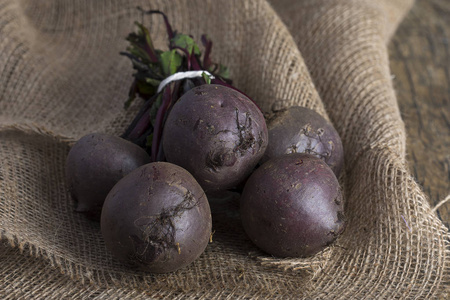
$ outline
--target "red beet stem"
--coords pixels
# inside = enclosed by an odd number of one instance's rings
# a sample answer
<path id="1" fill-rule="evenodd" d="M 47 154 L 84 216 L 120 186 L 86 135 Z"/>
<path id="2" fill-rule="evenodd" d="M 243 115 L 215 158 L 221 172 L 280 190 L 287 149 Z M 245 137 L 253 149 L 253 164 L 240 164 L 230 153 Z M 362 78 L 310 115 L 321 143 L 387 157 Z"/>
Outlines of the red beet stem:
<path id="1" fill-rule="evenodd" d="M 163 127 L 163 123 L 164 117 L 171 102 L 171 90 L 170 85 L 164 88 L 163 94 L 162 103 L 157 113 L 156 117 L 155 124 L 152 141 L 151 152 L 151 157 L 152 161 L 157 161 L 159 145 L 161 138 Z"/>

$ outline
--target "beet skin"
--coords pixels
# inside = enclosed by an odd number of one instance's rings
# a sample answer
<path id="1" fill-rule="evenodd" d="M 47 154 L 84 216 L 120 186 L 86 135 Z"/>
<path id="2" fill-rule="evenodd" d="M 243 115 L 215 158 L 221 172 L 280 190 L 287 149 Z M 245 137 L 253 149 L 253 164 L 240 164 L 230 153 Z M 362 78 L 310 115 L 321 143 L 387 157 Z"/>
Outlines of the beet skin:
<path id="1" fill-rule="evenodd" d="M 209 204 L 205 194 L 201 187 L 189 173 L 181 167 L 165 162 L 155 162 L 143 166 L 135 170 L 119 181 L 109 193 L 103 207 L 101 218 L 101 231 L 107 247 L 118 259 L 136 268 L 153 273 L 165 273 L 174 271 L 191 263 L 203 253 L 210 239 L 212 222 Z"/>
<path id="2" fill-rule="evenodd" d="M 91 133 L 78 140 L 71 149 L 66 160 L 66 177 L 72 197 L 77 201 L 77 206 L 76 211 L 84 213 L 92 219 L 99 220 L 102 206 L 108 193 L 117 182 L 123 177 L 140 166 L 150 162 L 150 157 L 143 149 L 132 143 L 119 137 L 102 133 Z"/>
<path id="3" fill-rule="evenodd" d="M 269 135 L 269 143 L 261 162 L 264 162 L 270 159 L 284 154 L 295 153 L 307 153 L 312 154 L 324 160 L 331 168 L 335 173 L 338 178 L 344 166 L 344 152 L 342 143 L 339 135 L 332 124 L 315 111 L 302 106 L 294 106 L 287 109 L 276 112 L 268 118 L 267 124 Z"/>
<path id="4" fill-rule="evenodd" d="M 256 170 L 250 177 L 245 185 L 241 199 L 241 216 L 244 228 L 250 239 L 262 250 L 276 257 L 305 257 L 313 255 L 334 241 L 344 228 L 343 213 L 343 199 L 338 181 L 329 166 L 322 160 L 310 154 L 295 153 L 284 155 L 268 161 Z"/>
<path id="5" fill-rule="evenodd" d="M 194 88 L 186 93 L 176 102 L 169 115 L 165 124 L 162 138 L 164 153 L 168 161 L 183 167 L 193 175 L 205 191 L 225 190 L 236 186 L 250 174 L 263 155 L 268 142 L 268 135 L 264 117 L 260 110 L 248 97 L 233 89 L 221 85 L 211 84 L 206 84 Z"/>

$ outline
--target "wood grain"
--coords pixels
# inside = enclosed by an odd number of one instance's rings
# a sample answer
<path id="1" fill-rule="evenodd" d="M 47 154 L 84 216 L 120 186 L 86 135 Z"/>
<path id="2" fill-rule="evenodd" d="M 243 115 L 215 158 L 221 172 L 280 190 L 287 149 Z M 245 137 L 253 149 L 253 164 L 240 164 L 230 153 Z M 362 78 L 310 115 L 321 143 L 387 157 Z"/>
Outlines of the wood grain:
<path id="1" fill-rule="evenodd" d="M 450 37 L 450 1 L 444 0 L 418 0 L 411 11 L 400 25 L 389 45 L 389 51 L 392 74 L 400 108 L 407 132 L 407 151 L 408 159 L 412 173 L 428 197 L 432 208 L 450 194 L 450 53 L 449 49 Z M 450 228 L 450 200 L 437 209 L 437 215 Z"/>

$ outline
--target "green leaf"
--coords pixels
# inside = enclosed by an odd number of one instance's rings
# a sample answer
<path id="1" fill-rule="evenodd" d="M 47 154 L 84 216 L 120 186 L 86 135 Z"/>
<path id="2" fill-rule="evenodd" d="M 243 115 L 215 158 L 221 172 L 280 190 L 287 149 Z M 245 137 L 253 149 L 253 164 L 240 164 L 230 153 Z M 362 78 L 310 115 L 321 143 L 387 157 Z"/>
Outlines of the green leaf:
<path id="1" fill-rule="evenodd" d="M 140 39 L 143 39 L 143 49 L 146 55 L 150 60 L 150 61 L 155 62 L 157 61 L 157 57 L 150 34 L 149 30 L 142 24 L 138 22 L 135 22 L 136 26 L 138 26 L 140 30 L 138 35 Z"/>
<path id="2" fill-rule="evenodd" d="M 135 47 L 130 47 L 126 49 L 130 52 L 130 53 L 136 57 L 141 59 L 147 62 L 151 61 L 150 60 L 149 57 L 145 51 L 141 48 L 134 46 Z"/>
<path id="3" fill-rule="evenodd" d="M 147 83 L 154 87 L 158 87 L 161 81 L 160 80 L 147 77 L 148 78 L 145 78 L 146 83 Z"/>
<path id="4" fill-rule="evenodd" d="M 171 41 L 173 44 L 173 46 L 181 48 L 187 50 L 190 55 L 194 54 L 196 55 L 200 55 L 200 51 L 198 46 L 194 40 L 189 36 L 184 34 L 176 34 L 172 40 Z"/>
<path id="5" fill-rule="evenodd" d="M 225 79 L 229 79 L 230 74 L 229 73 L 229 69 L 225 66 L 221 64 L 219 66 L 219 71 L 218 69 L 217 75 Z"/>
<path id="6" fill-rule="evenodd" d="M 146 82 L 138 81 L 137 84 L 138 91 L 140 94 L 149 95 L 153 95 L 155 92 L 156 94 L 156 87 L 148 84 Z"/>
<path id="7" fill-rule="evenodd" d="M 204 72 L 202 74 L 203 79 L 205 80 L 206 84 L 211 84 L 211 79 L 209 75 Z"/>
<path id="8" fill-rule="evenodd" d="M 160 60 L 161 66 L 163 73 L 167 76 L 169 76 L 175 73 L 181 65 L 182 61 L 182 58 L 180 54 L 174 49 L 175 50 L 166 51 L 160 54 Z"/>
<path id="9" fill-rule="evenodd" d="M 146 72 L 149 68 L 148 65 L 137 60 L 131 60 L 132 64 L 134 69 L 142 72 Z"/>

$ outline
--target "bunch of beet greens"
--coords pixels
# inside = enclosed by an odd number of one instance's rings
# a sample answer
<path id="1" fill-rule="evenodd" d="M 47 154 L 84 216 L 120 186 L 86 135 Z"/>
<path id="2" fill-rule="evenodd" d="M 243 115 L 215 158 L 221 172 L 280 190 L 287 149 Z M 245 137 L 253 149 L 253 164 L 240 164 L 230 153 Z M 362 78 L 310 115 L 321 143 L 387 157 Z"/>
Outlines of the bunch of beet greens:
<path id="1" fill-rule="evenodd" d="M 129 91 L 129 97 L 125 104 L 126 109 L 137 96 L 143 98 L 146 102 L 125 132 L 122 137 L 146 149 L 151 156 L 152 161 L 160 161 L 164 160 L 161 141 L 162 131 L 165 121 L 174 103 L 185 93 L 196 86 L 212 83 L 232 87 L 227 68 L 220 64 L 212 63 L 211 58 L 212 42 L 206 35 L 202 35 L 201 40 L 204 50 L 203 54 L 192 36 L 176 32 L 172 28 L 167 17 L 163 12 L 155 10 L 145 11 L 139 8 L 143 14 L 161 14 L 164 20 L 169 42 L 169 50 L 165 51 L 155 49 L 148 29 L 139 22 L 135 23 L 138 29 L 137 33 L 130 33 L 126 39 L 131 45 L 122 54 L 130 59 L 136 71 L 133 75 L 134 79 Z M 207 71 L 214 76 L 210 76 L 203 72 L 203 77 L 195 78 L 189 78 L 169 83 L 158 94 L 157 90 L 161 82 L 166 78 L 176 73 L 186 71 Z"/>

